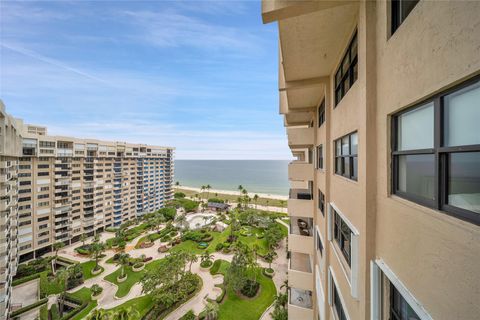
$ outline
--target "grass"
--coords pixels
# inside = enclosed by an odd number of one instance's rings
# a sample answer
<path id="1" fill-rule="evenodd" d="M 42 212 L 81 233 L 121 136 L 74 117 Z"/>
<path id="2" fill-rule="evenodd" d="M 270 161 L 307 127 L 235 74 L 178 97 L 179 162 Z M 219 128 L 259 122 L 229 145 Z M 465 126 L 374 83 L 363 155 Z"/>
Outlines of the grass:
<path id="1" fill-rule="evenodd" d="M 201 195 L 202 199 L 206 199 L 208 194 L 208 198 L 216 198 L 224 200 L 228 200 L 229 203 L 234 202 L 236 203 L 239 195 L 234 195 L 210 192 L 209 194 L 206 192 L 199 192 L 178 188 L 178 191 L 176 188 L 175 192 L 180 192 L 185 193 L 186 197 L 191 197 L 193 198 L 195 194 Z M 287 201 L 285 200 L 274 199 L 264 198 L 260 197 L 257 202 L 258 205 L 266 206 L 266 205 L 274 207 L 280 207 L 284 208 L 287 207 Z M 251 203 L 254 204 L 253 200 Z"/>
<path id="2" fill-rule="evenodd" d="M 251 299 L 238 296 L 233 290 L 227 289 L 227 292 L 223 302 L 219 306 L 219 310 L 218 319 L 223 320 L 221 319 L 255 320 L 259 319 L 263 313 L 274 301 L 276 293 L 275 285 L 272 279 L 263 275 L 261 269 L 257 269 L 257 280 L 260 284 L 260 293 L 255 297 Z M 221 274 L 225 275 L 230 264 L 230 263 L 224 260 L 220 260 L 221 264 L 218 270 L 215 274 Z"/>
<path id="3" fill-rule="evenodd" d="M 62 290 L 62 285 L 54 279 L 55 280 L 49 280 L 48 273 L 50 271 L 43 271 L 40 275 L 40 287 L 41 297 L 48 297 L 49 295 L 56 294 L 60 293 Z"/>
<path id="4" fill-rule="evenodd" d="M 191 240 L 187 240 L 175 246 L 170 250 L 174 252 L 182 250 L 188 252 L 197 254 L 201 254 L 205 252 L 205 249 L 199 249 L 197 242 Z M 217 232 L 209 232 L 213 235 L 213 240 L 209 242 L 209 246 L 206 248 L 212 253 L 213 253 L 217 244 L 225 242 L 227 239 L 230 231 L 229 227 L 221 233 Z"/>
<path id="5" fill-rule="evenodd" d="M 230 264 L 228 261 L 220 259 L 216 260 L 215 260 L 214 264 L 210 270 L 210 273 L 213 275 L 220 274 L 225 275 L 228 268 Z"/>
<path id="6" fill-rule="evenodd" d="M 101 274 L 101 273 L 97 274 L 96 275 L 92 274 L 92 271 L 95 266 L 95 262 L 96 261 L 92 260 L 80 264 L 80 265 L 82 268 L 82 269 L 84 280 L 88 280 L 89 279 L 97 276 Z M 100 269 L 102 269 L 102 273 L 105 269 L 99 265 Z"/>
<path id="7" fill-rule="evenodd" d="M 155 260 L 145 265 L 145 269 L 139 272 L 134 272 L 130 266 L 124 268 L 127 275 L 127 279 L 123 282 L 119 283 L 116 278 L 121 274 L 121 268 L 119 268 L 111 274 L 107 275 L 104 279 L 118 286 L 117 291 L 115 295 L 117 298 L 121 298 L 127 295 L 135 283 L 139 283 L 145 273 L 149 270 L 151 270 L 157 267 L 162 263 L 162 259 L 158 259 L 160 260 Z"/>

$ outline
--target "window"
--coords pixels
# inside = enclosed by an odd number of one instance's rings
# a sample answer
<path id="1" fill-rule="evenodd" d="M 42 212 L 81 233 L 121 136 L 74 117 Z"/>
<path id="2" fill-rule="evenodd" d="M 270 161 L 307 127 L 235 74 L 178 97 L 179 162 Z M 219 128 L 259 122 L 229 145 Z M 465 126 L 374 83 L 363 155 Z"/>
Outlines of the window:
<path id="1" fill-rule="evenodd" d="M 392 0 L 391 5 L 391 34 L 395 33 L 395 32 L 407 17 L 419 1 L 420 0 Z"/>
<path id="2" fill-rule="evenodd" d="M 355 31 L 352 39 L 349 44 L 341 63 L 336 73 L 335 78 L 335 105 L 339 105 L 338 104 L 358 78 L 357 53 L 357 31 Z"/>
<path id="3" fill-rule="evenodd" d="M 321 127 L 325 121 L 325 100 L 323 100 L 318 109 L 318 127 Z"/>
<path id="4" fill-rule="evenodd" d="M 319 252 L 321 257 L 322 255 L 323 257 L 323 251 L 324 249 L 318 230 L 316 236 L 317 240 L 316 238 L 317 244 L 317 249 Z"/>
<path id="5" fill-rule="evenodd" d="M 47 169 L 49 168 L 49 164 L 38 164 L 37 167 L 39 169 Z"/>
<path id="6" fill-rule="evenodd" d="M 477 104 L 480 99 L 480 82 L 477 78 L 449 91 L 438 95 L 421 104 L 394 116 L 392 126 L 392 131 L 393 193 L 414 202 L 440 210 L 457 217 L 480 225 L 480 135 L 477 128 L 480 121 L 480 109 Z"/>
<path id="7" fill-rule="evenodd" d="M 53 141 L 39 141 L 39 146 L 41 147 L 45 147 L 54 148 L 55 146 L 55 142 Z"/>
<path id="8" fill-rule="evenodd" d="M 336 211 L 332 208 L 334 213 L 333 218 L 334 216 L 334 233 L 333 231 L 335 241 L 338 245 L 349 266 L 351 265 L 351 237 L 352 231 Z"/>
<path id="9" fill-rule="evenodd" d="M 325 197 L 323 193 L 319 188 L 318 190 L 318 209 L 321 211 L 322 215 L 323 216 L 324 216 L 325 204 Z"/>
<path id="10" fill-rule="evenodd" d="M 323 169 L 324 165 L 323 156 L 323 145 L 319 145 L 318 147 L 317 145 L 317 169 Z"/>
<path id="11" fill-rule="evenodd" d="M 335 311 L 338 319 L 341 320 L 347 320 L 347 317 L 342 304 L 335 282 L 331 278 L 332 288 L 332 304 Z"/>
<path id="12" fill-rule="evenodd" d="M 398 291 L 393 284 L 390 284 L 390 320 L 420 320 L 420 318 L 406 301 L 403 297 Z"/>
<path id="13" fill-rule="evenodd" d="M 358 172 L 358 160 L 357 156 L 358 148 L 358 136 L 357 132 L 355 132 L 350 134 L 336 140 L 335 145 L 336 150 L 335 153 L 335 173 L 337 174 L 353 180 L 357 180 Z"/>
<path id="14" fill-rule="evenodd" d="M 49 174 L 48 170 L 47 172 L 38 172 L 38 174 L 36 175 L 41 176 L 48 176 Z"/>

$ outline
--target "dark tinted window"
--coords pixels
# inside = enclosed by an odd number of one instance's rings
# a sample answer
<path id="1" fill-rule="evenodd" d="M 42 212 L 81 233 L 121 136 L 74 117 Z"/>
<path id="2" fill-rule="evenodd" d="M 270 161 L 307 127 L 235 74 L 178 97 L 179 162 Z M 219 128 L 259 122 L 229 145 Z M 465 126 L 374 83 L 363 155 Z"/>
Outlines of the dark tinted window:
<path id="1" fill-rule="evenodd" d="M 337 105 L 357 79 L 358 75 L 357 62 L 358 59 L 357 54 L 357 33 L 356 30 L 352 39 L 349 44 L 341 63 L 338 68 L 335 77 L 335 105 Z"/>
<path id="2" fill-rule="evenodd" d="M 392 320 L 420 320 L 420 318 L 410 306 L 403 297 L 394 286 L 390 283 L 391 289 L 390 314 Z"/>
<path id="3" fill-rule="evenodd" d="M 338 213 L 334 211 L 334 238 L 340 249 L 349 266 L 351 263 L 351 231 L 347 224 L 343 220 Z"/>
<path id="4" fill-rule="evenodd" d="M 403 22 L 407 17 L 419 1 L 420 0 L 392 0 L 391 5 L 391 16 L 392 20 L 391 33 L 393 34 Z"/>

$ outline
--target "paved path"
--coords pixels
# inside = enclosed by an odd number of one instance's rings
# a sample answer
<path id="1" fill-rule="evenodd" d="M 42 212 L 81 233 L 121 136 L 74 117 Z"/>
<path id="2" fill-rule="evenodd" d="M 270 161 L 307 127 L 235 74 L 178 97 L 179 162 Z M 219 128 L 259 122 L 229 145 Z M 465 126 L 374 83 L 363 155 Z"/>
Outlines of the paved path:
<path id="1" fill-rule="evenodd" d="M 110 309 L 122 304 L 129 300 L 142 296 L 142 286 L 138 283 L 133 286 L 130 291 L 125 297 L 118 299 L 114 297 L 118 286 L 103 279 L 106 276 L 117 270 L 119 267 L 114 264 L 105 263 L 116 253 L 112 250 L 107 250 L 104 257 L 98 262 L 105 270 L 100 274 L 90 279 L 86 280 L 82 286 L 69 290 L 69 292 L 75 292 L 84 287 L 90 288 L 94 284 L 100 285 L 103 289 L 102 295 L 98 301 L 98 307 L 105 309 Z M 223 276 L 219 275 L 213 276 L 207 271 L 200 270 L 200 262 L 192 264 L 192 272 L 202 277 L 203 285 L 200 291 L 191 299 L 168 315 L 165 319 L 170 320 L 174 320 L 178 319 L 191 309 L 195 314 L 199 314 L 205 307 L 206 303 L 206 298 L 215 299 L 222 291 L 214 285 L 223 283 Z M 276 271 L 273 280 L 278 292 L 283 284 L 287 277 L 286 240 L 284 239 L 276 251 L 278 256 L 272 264 L 272 268 Z M 143 234 L 128 243 L 125 250 L 133 257 L 139 257 L 143 255 L 151 257 L 155 260 L 163 258 L 168 253 L 159 253 L 157 249 L 160 244 L 160 240 L 156 240 L 154 246 L 147 248 L 135 249 L 134 247 L 140 238 L 146 236 Z M 81 262 L 89 261 L 92 259 L 78 254 L 73 250 L 80 245 L 77 243 L 62 249 L 59 254 L 73 260 Z M 213 255 L 215 259 L 222 259 L 230 262 L 234 254 L 224 254 L 216 251 Z M 116 236 L 112 233 L 105 232 L 101 234 L 101 242 Z M 271 320 L 270 312 L 265 312 L 261 320 Z M 260 259 L 258 261 L 261 267 L 268 267 L 268 263 Z M 56 302 L 56 295 L 49 298 L 49 305 Z M 286 223 L 280 220 L 279 222 L 288 227 Z M 93 238 L 86 242 L 90 243 Z"/>

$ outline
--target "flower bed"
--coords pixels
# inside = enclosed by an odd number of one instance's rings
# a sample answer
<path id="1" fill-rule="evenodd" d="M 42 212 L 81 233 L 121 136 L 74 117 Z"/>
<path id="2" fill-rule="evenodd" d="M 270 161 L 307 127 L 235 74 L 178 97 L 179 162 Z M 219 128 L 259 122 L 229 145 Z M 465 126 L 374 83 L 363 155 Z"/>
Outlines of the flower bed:
<path id="1" fill-rule="evenodd" d="M 263 274 L 268 277 L 271 278 L 275 275 L 275 273 L 274 269 L 270 268 L 264 268 L 263 270 Z"/>
<path id="2" fill-rule="evenodd" d="M 103 273 L 104 268 L 103 270 L 100 266 L 98 269 L 92 269 L 91 272 L 92 275 L 97 275 L 101 273 L 102 271 Z"/>
<path id="3" fill-rule="evenodd" d="M 135 263 L 132 267 L 132 271 L 136 272 L 140 272 L 141 271 L 145 268 L 145 264 L 142 262 L 137 262 L 139 263 Z"/>
<path id="4" fill-rule="evenodd" d="M 119 275 L 116 280 L 117 280 L 118 283 L 122 283 L 122 282 L 126 281 L 127 277 L 127 274 L 125 274 L 125 275 L 122 279 Z"/>
<path id="5" fill-rule="evenodd" d="M 213 263 L 211 260 L 208 260 L 201 262 L 200 267 L 205 270 L 208 270 L 212 267 Z"/>

